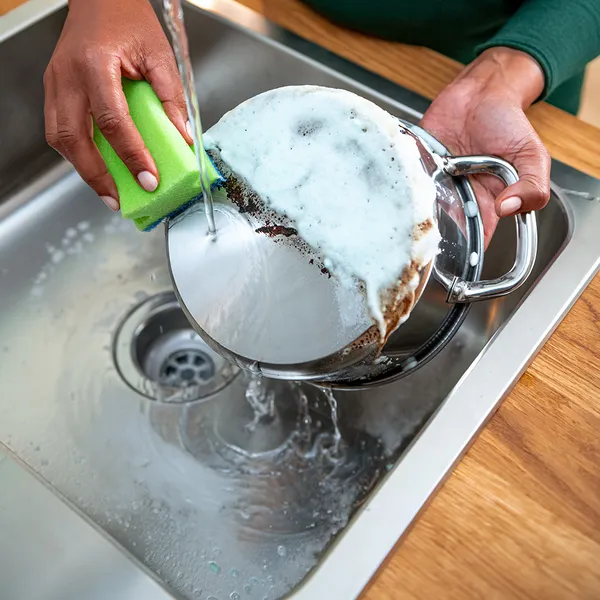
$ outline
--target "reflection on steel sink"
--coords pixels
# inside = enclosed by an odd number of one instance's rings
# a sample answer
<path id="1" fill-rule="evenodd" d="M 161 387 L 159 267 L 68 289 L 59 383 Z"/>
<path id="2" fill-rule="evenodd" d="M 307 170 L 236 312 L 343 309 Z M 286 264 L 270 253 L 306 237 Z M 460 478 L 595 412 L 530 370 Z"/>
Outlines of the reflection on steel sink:
<path id="1" fill-rule="evenodd" d="M 407 379 L 367 391 L 337 393 L 340 425 L 345 442 L 337 455 L 332 448 L 330 408 L 318 389 L 273 382 L 275 401 L 256 422 L 244 396 L 244 377 L 222 362 L 187 329 L 172 301 L 162 232 L 143 234 L 107 211 L 71 169 L 46 149 L 43 136 L 41 76 L 66 15 L 63 7 L 0 44 L 0 70 L 9 82 L 0 95 L 0 362 L 0 442 L 74 509 L 66 512 L 73 519 L 84 517 L 118 544 L 124 561 L 133 560 L 143 578 L 155 578 L 164 588 L 164 598 L 277 598 L 290 593 L 301 598 L 349 598 L 357 595 L 595 271 L 600 253 L 600 208 L 594 203 L 565 197 L 556 185 L 548 208 L 540 213 L 538 266 L 528 283 L 512 296 L 476 305 L 450 344 L 435 359 Z M 205 2 L 213 15 L 189 5 L 186 16 L 204 120 L 208 126 L 243 99 L 279 85 L 309 83 L 348 88 L 369 97 L 393 113 L 414 122 L 426 105 L 423 99 L 273 27 L 249 11 L 222 0 Z M 504 250 L 514 247 L 513 221 L 501 223 L 486 258 L 485 276 L 506 272 L 514 258 Z M 563 186 L 596 193 L 599 183 L 557 163 L 552 177 Z M 195 394 L 156 399 L 152 380 L 162 379 L 174 388 L 184 379 L 192 382 Z M 119 579 L 107 583 L 106 597 L 115 597 Z M 129 598 L 145 597 L 141 587 L 127 591 Z M 1 573 L 9 588 L 11 573 Z"/>

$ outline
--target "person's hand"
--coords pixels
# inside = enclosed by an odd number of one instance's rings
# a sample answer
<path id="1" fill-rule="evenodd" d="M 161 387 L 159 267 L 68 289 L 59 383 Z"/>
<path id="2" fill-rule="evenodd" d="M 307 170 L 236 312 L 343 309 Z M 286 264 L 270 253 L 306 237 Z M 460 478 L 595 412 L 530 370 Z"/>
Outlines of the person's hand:
<path id="1" fill-rule="evenodd" d="M 143 188 L 151 192 L 158 186 L 159 174 L 155 164 L 130 116 L 121 83 L 122 77 L 136 80 L 147 79 L 162 102 L 166 113 L 189 144 L 193 143 L 187 131 L 187 114 L 184 96 L 172 50 L 148 0 L 70 0 L 68 16 L 57 46 L 44 76 L 46 137 L 49 144 L 74 165 L 81 176 L 112 210 L 119 210 L 119 200 L 116 186 L 93 140 L 92 116 L 103 134 Z"/>
<path id="2" fill-rule="evenodd" d="M 544 86 L 544 75 L 538 63 L 526 53 L 502 47 L 486 50 L 458 76 L 433 102 L 423 117 L 421 126 L 431 133 L 455 155 L 494 155 L 512 163 L 519 173 L 520 181 L 506 189 L 498 179 L 489 175 L 472 177 L 471 181 L 479 203 L 484 224 L 486 248 L 492 236 L 499 218 L 543 208 L 550 198 L 550 155 L 523 112 L 540 96 Z"/>

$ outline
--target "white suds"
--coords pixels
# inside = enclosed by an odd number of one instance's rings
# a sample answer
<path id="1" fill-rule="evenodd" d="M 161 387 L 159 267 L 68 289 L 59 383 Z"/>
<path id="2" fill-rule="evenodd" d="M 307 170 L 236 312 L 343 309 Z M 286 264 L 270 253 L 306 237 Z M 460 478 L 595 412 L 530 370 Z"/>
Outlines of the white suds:
<path id="1" fill-rule="evenodd" d="M 403 131 L 395 118 L 374 104 L 350 92 L 314 86 L 297 86 L 277 89 L 250 99 L 228 113 L 206 133 L 204 141 L 209 150 L 218 150 L 221 158 L 237 176 L 245 180 L 269 207 L 292 221 L 300 237 L 327 259 L 325 264 L 332 274 L 342 282 L 364 281 L 371 315 L 381 330 L 385 329 L 382 311 L 383 293 L 397 285 L 405 270 L 411 263 L 419 268 L 431 261 L 436 254 L 439 238 L 437 227 L 431 226 L 416 237 L 414 232 L 420 223 L 435 223 L 434 212 L 436 193 L 435 185 L 423 168 L 415 139 Z M 407 289 L 419 282 L 413 278 Z"/>

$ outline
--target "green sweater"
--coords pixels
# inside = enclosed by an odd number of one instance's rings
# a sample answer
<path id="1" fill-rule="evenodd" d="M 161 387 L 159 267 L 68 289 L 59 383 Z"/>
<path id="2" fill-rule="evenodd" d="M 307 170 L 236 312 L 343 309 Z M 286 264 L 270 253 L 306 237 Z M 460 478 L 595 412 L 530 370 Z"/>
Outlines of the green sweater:
<path id="1" fill-rule="evenodd" d="M 428 47 L 464 63 L 471 62 L 481 51 L 493 46 L 506 46 L 527 52 L 539 62 L 545 72 L 546 82 L 543 98 L 555 105 L 574 114 L 578 111 L 585 66 L 591 60 L 600 54 L 600 0 L 303 0 L 307 4 L 339 24 L 382 38 Z"/>

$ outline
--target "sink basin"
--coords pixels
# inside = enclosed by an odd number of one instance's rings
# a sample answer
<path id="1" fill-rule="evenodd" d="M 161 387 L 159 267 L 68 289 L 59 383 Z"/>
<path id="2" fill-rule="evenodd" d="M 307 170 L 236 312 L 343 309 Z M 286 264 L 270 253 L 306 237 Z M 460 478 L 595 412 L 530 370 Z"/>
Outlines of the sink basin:
<path id="1" fill-rule="evenodd" d="M 4 76 L 0 101 L 0 393 L 0 444 L 8 458 L 0 461 L 0 489 L 10 480 L 10 494 L 0 493 L 0 529 L 13 535 L 0 535 L 0 576 L 3 600 L 39 598 L 183 598 L 213 600 L 280 597 L 345 599 L 357 596 L 597 270 L 600 253 L 600 205 L 585 198 L 600 196 L 600 183 L 555 161 L 551 202 L 538 216 L 539 248 L 535 272 L 523 287 L 508 297 L 475 305 L 455 337 L 438 356 L 406 379 L 367 390 L 335 393 L 342 443 L 336 448 L 331 407 L 325 395 L 314 387 L 270 382 L 271 400 L 252 409 L 245 396 L 245 377 L 212 353 L 186 325 L 171 293 L 163 231 L 142 234 L 108 211 L 65 162 L 44 146 L 41 78 L 67 13 L 63 2 L 54 2 L 51 11 L 36 20 L 23 8 L 23 24 L 0 42 L 0 71 Z M 186 5 L 186 17 L 204 126 L 208 126 L 246 97 L 286 84 L 321 84 L 355 90 L 400 117 L 416 122 L 428 103 L 424 99 L 273 26 L 254 13 L 225 0 L 207 0 L 201 6 Z M 513 261 L 514 223 L 503 221 L 485 257 L 484 277 L 493 277 L 507 271 Z M 161 394 L 155 382 L 168 380 L 176 391 L 178 381 L 193 381 L 194 394 Z M 26 558 L 15 560 L 15 542 Z M 37 572 L 36 585 L 24 575 Z"/>

